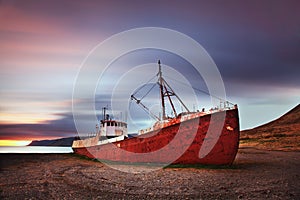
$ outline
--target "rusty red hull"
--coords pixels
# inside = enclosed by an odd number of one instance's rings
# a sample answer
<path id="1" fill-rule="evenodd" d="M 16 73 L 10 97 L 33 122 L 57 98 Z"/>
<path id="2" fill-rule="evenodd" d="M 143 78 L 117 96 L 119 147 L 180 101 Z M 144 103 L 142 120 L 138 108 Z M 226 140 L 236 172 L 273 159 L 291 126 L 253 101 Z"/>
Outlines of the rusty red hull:
<path id="1" fill-rule="evenodd" d="M 238 109 L 231 109 L 233 110 L 222 111 L 192 119 L 166 127 L 160 130 L 155 131 L 133 138 L 127 139 L 109 144 L 95 146 L 82 148 L 73 148 L 74 152 L 78 154 L 97 159 L 121 162 L 146 163 L 189 164 L 222 165 L 230 165 L 234 160 L 238 150 L 239 140 L 239 124 Z M 218 132 L 216 127 L 220 127 Z"/>

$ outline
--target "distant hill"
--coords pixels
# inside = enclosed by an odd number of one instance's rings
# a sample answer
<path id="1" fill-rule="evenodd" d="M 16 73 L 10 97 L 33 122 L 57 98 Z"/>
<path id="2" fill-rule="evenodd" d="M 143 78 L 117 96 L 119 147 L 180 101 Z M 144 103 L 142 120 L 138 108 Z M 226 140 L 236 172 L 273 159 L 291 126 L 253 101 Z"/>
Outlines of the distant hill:
<path id="1" fill-rule="evenodd" d="M 31 142 L 28 146 L 61 146 L 68 147 L 72 146 L 73 140 L 76 138 L 74 137 L 70 137 L 66 138 L 63 138 L 51 140 L 36 140 Z"/>
<path id="2" fill-rule="evenodd" d="M 257 127 L 249 130 L 241 131 L 241 146 L 245 145 L 255 146 L 259 148 L 278 150 L 300 150 L 300 103 L 297 106 L 279 118 L 266 124 Z"/>

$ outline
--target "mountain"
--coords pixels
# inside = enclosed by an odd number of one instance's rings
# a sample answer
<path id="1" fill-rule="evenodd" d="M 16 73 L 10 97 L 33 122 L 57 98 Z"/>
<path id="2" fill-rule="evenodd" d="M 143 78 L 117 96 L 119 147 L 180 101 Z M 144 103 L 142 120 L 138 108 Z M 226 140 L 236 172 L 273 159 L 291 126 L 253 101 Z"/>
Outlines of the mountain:
<path id="1" fill-rule="evenodd" d="M 241 142 L 241 146 L 254 146 L 258 148 L 268 149 L 273 150 L 300 150 L 300 104 L 299 104 L 282 116 L 275 120 L 268 123 L 249 130 L 241 131 L 241 137 L 240 135 Z"/>
<path id="2" fill-rule="evenodd" d="M 68 147 L 72 146 L 73 140 L 76 138 L 74 137 L 71 137 L 67 138 L 63 138 L 51 140 L 35 140 L 31 142 L 28 146 L 61 146 Z"/>

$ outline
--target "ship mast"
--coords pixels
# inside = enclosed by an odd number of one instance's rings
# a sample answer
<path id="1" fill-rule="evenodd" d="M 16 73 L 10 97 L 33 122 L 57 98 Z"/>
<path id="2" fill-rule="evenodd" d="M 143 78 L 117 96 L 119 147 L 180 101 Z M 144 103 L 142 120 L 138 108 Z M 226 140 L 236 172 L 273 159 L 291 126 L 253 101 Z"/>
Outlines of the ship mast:
<path id="1" fill-rule="evenodd" d="M 164 94 L 163 81 L 161 68 L 161 64 L 160 60 L 158 60 L 159 69 L 158 76 L 159 78 L 158 82 L 159 80 L 160 92 L 161 99 L 162 113 L 162 120 L 165 120 L 166 118 L 165 107 Z"/>
<path id="2" fill-rule="evenodd" d="M 162 110 L 162 120 L 168 119 L 167 118 L 165 108 L 165 103 L 164 98 L 167 97 L 170 103 L 172 109 L 174 113 L 175 117 L 177 117 L 177 113 L 175 109 L 174 105 L 172 101 L 171 96 L 175 96 L 179 101 L 184 108 L 185 108 L 187 112 L 190 112 L 186 105 L 183 102 L 170 86 L 165 80 L 162 76 L 161 63 L 159 59 L 158 63 L 159 67 L 158 77 L 159 77 L 158 83 L 159 81 L 160 91 L 161 100 Z"/>
<path id="3" fill-rule="evenodd" d="M 133 100 L 138 104 L 148 113 L 155 119 L 156 119 L 159 121 L 168 119 L 167 115 L 166 114 L 165 97 L 169 98 L 168 99 L 173 112 L 176 118 L 178 116 L 171 98 L 171 96 L 175 96 L 181 104 L 186 110 L 188 112 L 190 112 L 186 105 L 183 102 L 170 86 L 162 76 L 162 72 L 161 63 L 159 59 L 158 61 L 159 69 L 157 75 L 155 76 L 158 76 L 158 80 L 157 82 L 159 86 L 160 90 L 160 94 L 162 110 L 162 119 L 161 119 L 151 112 L 148 107 L 147 107 L 140 101 L 143 99 L 139 99 L 134 96 L 136 94 L 132 94 L 131 96 L 131 100 Z M 153 87 L 146 93 L 148 94 L 153 88 Z"/>

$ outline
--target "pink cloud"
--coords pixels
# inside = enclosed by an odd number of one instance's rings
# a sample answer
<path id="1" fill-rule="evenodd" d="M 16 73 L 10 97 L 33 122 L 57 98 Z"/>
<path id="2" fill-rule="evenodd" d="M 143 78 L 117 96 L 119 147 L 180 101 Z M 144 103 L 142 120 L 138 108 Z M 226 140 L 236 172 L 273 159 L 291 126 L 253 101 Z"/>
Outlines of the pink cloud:
<path id="1" fill-rule="evenodd" d="M 59 21 L 54 21 L 50 19 L 41 18 L 34 16 L 27 12 L 25 12 L 15 7 L 8 5 L 1 5 L 0 8 L 0 31 L 19 32 L 23 33 L 46 34 L 56 35 L 64 33 L 64 32 L 65 31 L 60 28 L 64 26 L 58 26 Z"/>

